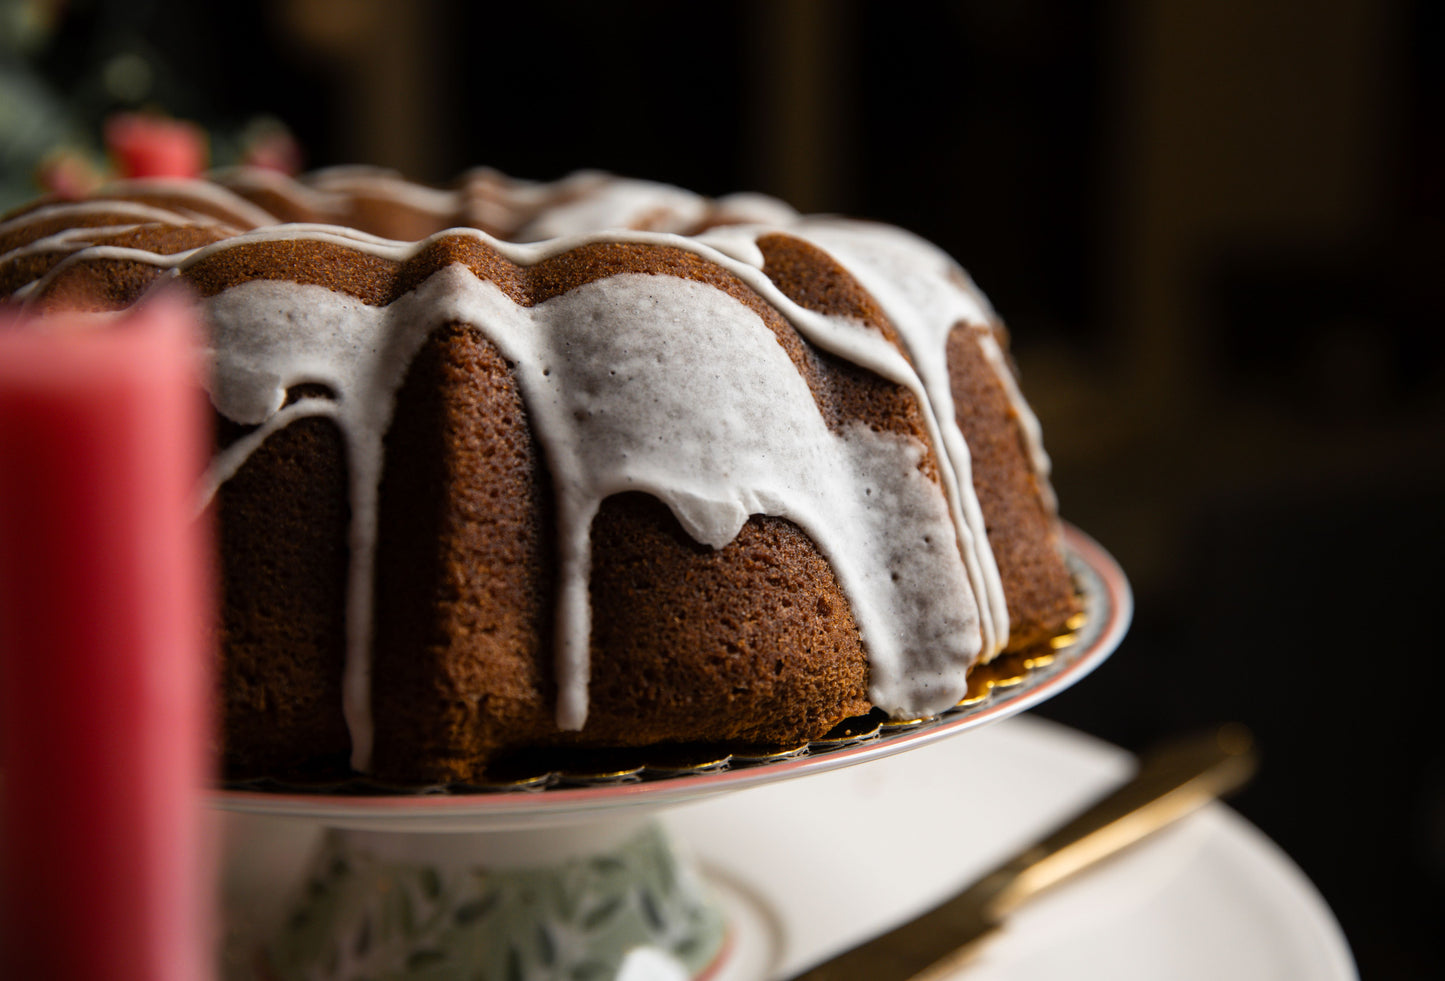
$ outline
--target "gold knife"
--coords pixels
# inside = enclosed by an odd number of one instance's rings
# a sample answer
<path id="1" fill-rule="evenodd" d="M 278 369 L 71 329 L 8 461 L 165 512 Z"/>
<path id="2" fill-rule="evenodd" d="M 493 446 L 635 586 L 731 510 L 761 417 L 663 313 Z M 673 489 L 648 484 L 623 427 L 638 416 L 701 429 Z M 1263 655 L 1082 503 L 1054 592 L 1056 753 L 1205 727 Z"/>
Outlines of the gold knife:
<path id="1" fill-rule="evenodd" d="M 983 941 L 998 931 L 1009 915 L 1034 896 L 1113 855 L 1247 782 L 1258 766 L 1252 736 L 1245 727 L 1231 723 L 1207 735 L 1170 743 L 1147 755 L 1132 779 L 1042 839 L 1004 862 L 962 892 L 927 913 L 794 977 L 793 981 L 942 981 L 977 953 Z"/>

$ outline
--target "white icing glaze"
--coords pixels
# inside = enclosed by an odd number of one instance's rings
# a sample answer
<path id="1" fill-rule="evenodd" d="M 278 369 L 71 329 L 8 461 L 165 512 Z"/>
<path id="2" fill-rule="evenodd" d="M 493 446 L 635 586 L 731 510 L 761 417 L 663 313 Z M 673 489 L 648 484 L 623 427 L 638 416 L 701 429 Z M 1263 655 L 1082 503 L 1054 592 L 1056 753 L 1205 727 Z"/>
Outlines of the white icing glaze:
<path id="1" fill-rule="evenodd" d="M 992 329 L 999 319 L 987 299 L 967 273 L 948 254 L 916 235 L 892 226 L 830 218 L 808 218 L 791 231 L 835 254 L 882 304 L 923 373 L 931 371 L 929 394 L 951 419 L 954 411 L 944 363 L 939 356 L 953 327 L 963 323 L 975 328 L 975 337 L 1009 398 L 1010 406 L 1020 426 L 1029 457 L 1051 508 L 1055 498 L 1047 480 L 1052 465 L 1043 447 L 1040 423 L 1025 399 Z"/>
<path id="2" fill-rule="evenodd" d="M 93 245 L 77 250 L 55 264 L 46 274 L 15 291 L 14 298 L 30 303 L 35 295 L 42 294 L 52 281 L 66 273 L 74 264 L 98 260 L 127 261 L 171 269 L 197 250 L 169 255 L 162 255 L 148 251 L 116 246 Z"/>
<path id="3" fill-rule="evenodd" d="M 517 231 L 515 237 L 520 241 L 537 242 L 599 229 L 644 227 L 651 231 L 682 232 L 697 226 L 708 213 L 709 206 L 703 198 L 678 188 L 639 181 L 613 179 L 596 186 L 589 194 L 564 201 L 548 209 Z"/>
<path id="4" fill-rule="evenodd" d="M 56 203 L 39 207 L 15 217 L 4 223 L 3 229 L 8 232 L 20 229 L 30 225 L 58 218 L 79 217 L 96 214 L 103 214 L 134 218 L 136 223 L 149 222 L 184 222 L 188 220 L 176 212 L 151 205 L 128 201 L 110 200 L 87 200 L 76 202 Z"/>
<path id="5" fill-rule="evenodd" d="M 316 172 L 307 179 L 313 189 L 332 195 L 344 197 L 359 195 L 393 201 L 411 209 L 441 215 L 454 214 L 457 208 L 458 195 L 454 191 L 432 188 L 407 181 L 393 172 L 380 169 L 361 167 L 336 167 Z"/>
<path id="6" fill-rule="evenodd" d="M 244 228 L 258 228 L 276 224 L 276 218 L 265 210 L 220 185 L 206 181 L 171 178 L 137 178 L 115 182 L 105 186 L 95 193 L 98 199 L 129 194 L 150 194 L 173 195 L 183 200 L 188 199 L 223 211 Z M 175 209 L 193 220 L 216 220 L 213 215 L 205 211 L 192 211 L 176 205 Z"/>
<path id="7" fill-rule="evenodd" d="M 348 205 L 344 194 L 328 192 L 302 183 L 274 170 L 252 167 L 239 166 L 216 169 L 207 175 L 210 180 L 235 191 L 263 191 L 275 194 L 296 207 L 323 214 L 341 214 Z"/>
<path id="8" fill-rule="evenodd" d="M 145 222 L 133 224 L 69 227 L 16 248 L 0 255 L 0 263 L 21 259 L 27 256 L 57 252 L 74 253 L 84 249 L 99 249 L 93 244 L 95 239 L 105 237 L 116 237 L 147 228 L 158 228 L 202 227 L 215 230 L 224 234 L 236 234 L 236 230 L 217 221 L 193 221 L 174 214 L 170 220 Z M 155 253 L 145 252 L 136 252 L 148 264 L 154 264 L 149 260 Z M 98 254 L 91 252 L 89 256 L 94 257 Z"/>
<path id="9" fill-rule="evenodd" d="M 560 180 L 548 183 L 519 180 L 502 174 L 492 168 L 476 168 L 464 175 L 458 192 L 462 199 L 459 212 L 469 225 L 501 230 L 507 238 L 517 238 L 516 230 L 530 218 L 541 210 L 562 201 L 587 196 L 614 179 L 611 175 L 596 171 L 578 171 Z"/>
<path id="10" fill-rule="evenodd" d="M 370 651 L 377 500 L 393 403 L 413 356 L 433 330 L 450 321 L 472 324 L 512 362 L 529 417 L 552 473 L 558 504 L 560 588 L 557 604 L 558 724 L 580 729 L 588 710 L 590 524 L 604 498 L 637 489 L 660 499 L 696 541 L 725 548 L 752 514 L 782 515 L 802 527 L 828 559 L 848 597 L 870 658 L 870 697 L 893 715 L 931 714 L 952 705 L 965 690 L 967 667 L 1004 646 L 1008 632 L 1006 605 L 971 482 L 967 448 L 955 424 L 943 352 L 950 329 L 968 323 L 1014 404 L 1042 480 L 1047 470 L 1036 427 L 989 328 L 993 312 L 961 269 L 934 247 L 894 228 L 832 219 L 805 219 L 773 199 L 744 194 L 713 204 L 679 189 L 585 173 L 551 184 L 529 184 L 486 171 L 470 173 L 456 192 L 417 188 L 383 172 L 334 171 L 311 177 L 308 186 L 244 173 L 223 175 L 233 187 L 267 186 L 318 211 L 336 210 L 335 194 L 362 189 L 424 210 L 510 217 L 543 209 L 517 237 L 543 236 L 533 244 L 503 243 L 470 229 L 441 234 L 475 236 L 524 267 L 590 242 L 641 242 L 685 248 L 739 276 L 811 342 L 906 388 L 916 397 L 939 458 L 944 494 L 918 470 L 923 444 L 853 423 L 830 432 L 801 376 L 756 311 L 708 286 L 665 275 L 624 274 L 594 281 L 528 308 L 458 264 L 444 268 L 389 306 L 377 307 L 323 288 L 267 279 L 239 284 L 204 302 L 212 333 L 212 400 L 223 416 L 258 428 L 218 454 L 205 482 L 207 500 L 270 435 L 300 418 L 322 416 L 335 420 L 346 446 L 352 514 L 344 705 L 357 770 L 366 770 L 372 745 Z M 800 237 L 831 254 L 876 298 L 906 346 L 907 358 L 864 323 L 810 312 L 789 301 L 765 275 L 758 237 L 775 229 Z M 106 256 L 148 262 L 179 275 L 215 253 L 277 238 L 322 241 L 402 262 L 423 248 L 325 224 L 267 227 L 172 257 L 112 247 L 90 247 L 59 264 Z M 642 221 L 655 228 L 689 229 L 710 218 L 771 223 L 716 228 L 696 237 L 597 229 Z M 325 383 L 337 398 L 284 404 L 286 389 L 305 382 Z"/>
<path id="11" fill-rule="evenodd" d="M 948 257 L 904 233 L 894 236 L 890 227 L 830 219 L 810 219 L 791 231 L 832 254 L 881 305 L 909 354 L 928 395 L 922 402 L 933 408 L 950 467 L 944 482 L 958 523 L 960 543 L 976 595 L 986 598 L 982 607 L 985 656 L 992 656 L 1004 647 L 1008 636 L 1007 602 L 972 483 L 971 454 L 956 424 L 944 351 L 949 331 L 959 322 L 984 323 L 986 315 L 976 299 L 947 281 Z"/>
<path id="12" fill-rule="evenodd" d="M 55 252 L 73 252 L 91 245 L 94 239 L 121 235 L 141 227 L 140 224 L 79 227 L 72 227 L 34 241 L 28 244 L 0 254 L 0 262 L 12 261 L 32 255 Z"/>
<path id="13" fill-rule="evenodd" d="M 844 434 L 830 434 L 805 383 L 756 312 L 709 287 L 673 277 L 629 274 L 591 283 L 531 308 L 521 307 L 463 267 L 450 265 L 389 307 L 375 307 L 320 287 L 265 281 L 241 284 L 206 302 L 206 318 L 213 326 L 213 402 L 227 418 L 266 426 L 230 451 L 215 484 L 272 431 L 303 415 L 330 414 L 341 427 L 353 476 L 352 577 L 345 693 L 357 769 L 365 769 L 371 745 L 369 647 L 376 510 L 385 435 L 394 399 L 412 355 L 435 327 L 455 320 L 475 325 L 513 362 L 530 417 L 553 474 L 559 509 L 560 577 L 557 665 L 560 727 L 581 728 L 586 716 L 591 521 L 603 499 L 622 490 L 643 490 L 663 500 L 693 538 L 719 549 L 734 538 L 750 514 L 784 515 L 809 532 L 846 589 L 870 655 L 872 696 L 885 709 L 902 714 L 939 711 L 958 698 L 979 645 L 969 586 L 952 545 L 953 529 L 945 504 L 917 466 L 925 449 L 915 442 L 853 425 Z M 281 409 L 287 388 L 306 381 L 326 383 L 338 396 L 334 405 L 310 400 Z"/>
<path id="14" fill-rule="evenodd" d="M 741 192 L 720 197 L 715 203 L 719 216 L 728 221 L 752 223 L 777 226 L 791 224 L 800 217 L 797 211 L 785 203 L 769 196 L 756 193 Z"/>

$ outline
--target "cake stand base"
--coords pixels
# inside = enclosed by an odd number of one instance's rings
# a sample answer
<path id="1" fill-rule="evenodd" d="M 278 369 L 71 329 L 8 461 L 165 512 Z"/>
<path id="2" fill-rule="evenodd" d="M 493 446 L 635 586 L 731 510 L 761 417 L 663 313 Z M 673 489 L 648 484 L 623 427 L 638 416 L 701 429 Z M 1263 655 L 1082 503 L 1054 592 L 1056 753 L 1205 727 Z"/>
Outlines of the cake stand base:
<path id="1" fill-rule="evenodd" d="M 572 828 L 452 833 L 326 829 L 283 923 L 260 955 L 264 975 L 282 981 L 318 978 L 423 981 L 483 978 L 511 981 L 546 978 L 681 981 L 707 976 L 722 960 L 727 944 L 724 917 L 702 875 L 653 818 L 627 818 Z"/>

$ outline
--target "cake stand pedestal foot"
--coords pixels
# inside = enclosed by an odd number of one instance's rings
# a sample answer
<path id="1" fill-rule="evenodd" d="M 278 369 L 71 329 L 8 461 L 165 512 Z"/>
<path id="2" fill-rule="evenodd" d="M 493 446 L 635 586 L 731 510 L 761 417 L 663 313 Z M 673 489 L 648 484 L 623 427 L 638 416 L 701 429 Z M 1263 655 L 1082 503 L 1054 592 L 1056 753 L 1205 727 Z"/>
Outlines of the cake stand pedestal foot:
<path id="1" fill-rule="evenodd" d="M 267 970 L 276 981 L 325 978 L 340 981 L 397 981 L 575 979 L 579 981 L 685 981 L 706 976 L 724 953 L 724 920 L 695 865 L 654 819 L 631 818 L 532 830 L 470 832 L 326 830 L 285 921 L 266 951 Z"/>

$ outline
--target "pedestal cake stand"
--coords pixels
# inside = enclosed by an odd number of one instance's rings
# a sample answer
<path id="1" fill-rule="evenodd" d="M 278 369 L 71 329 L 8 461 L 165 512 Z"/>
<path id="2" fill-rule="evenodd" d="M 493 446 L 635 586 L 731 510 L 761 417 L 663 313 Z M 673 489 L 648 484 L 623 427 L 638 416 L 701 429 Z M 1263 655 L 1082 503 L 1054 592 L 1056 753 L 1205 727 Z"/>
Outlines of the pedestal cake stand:
<path id="1" fill-rule="evenodd" d="M 309 822 L 325 829 L 302 874 L 294 897 L 267 936 L 232 935 L 230 981 L 290 981 L 304 978 L 343 981 L 531 981 L 535 979 L 654 981 L 760 981 L 769 957 L 755 910 L 725 882 L 709 881 L 689 858 L 685 842 L 671 842 L 656 819 L 661 810 L 680 803 L 885 758 L 1015 715 L 1075 684 L 1110 656 L 1126 631 L 1133 607 L 1127 579 L 1108 553 L 1081 532 L 1066 528 L 1066 552 L 1085 605 L 1070 634 L 1056 639 L 1050 652 L 998 662 L 974 672 L 967 699 L 938 717 L 900 722 L 870 717 L 851 720 L 822 741 L 768 751 L 657 753 L 525 773 L 500 791 L 453 790 L 416 794 L 320 793 L 268 788 L 218 790 L 213 804 L 238 815 Z"/>

